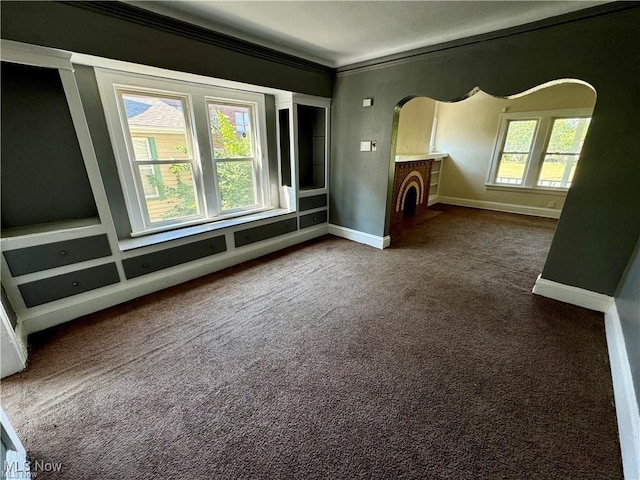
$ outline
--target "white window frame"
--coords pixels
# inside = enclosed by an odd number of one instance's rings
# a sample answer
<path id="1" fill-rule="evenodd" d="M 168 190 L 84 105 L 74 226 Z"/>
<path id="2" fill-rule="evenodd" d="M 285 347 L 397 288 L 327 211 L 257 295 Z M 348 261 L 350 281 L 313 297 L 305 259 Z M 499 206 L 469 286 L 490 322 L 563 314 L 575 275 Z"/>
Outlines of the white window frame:
<path id="1" fill-rule="evenodd" d="M 217 164 L 225 162 L 241 162 L 252 161 L 254 167 L 253 171 L 254 175 L 254 196 L 257 204 L 253 206 L 243 207 L 233 209 L 223 210 L 221 194 L 218 188 L 217 199 L 220 208 L 218 217 L 227 218 L 245 210 L 259 208 L 263 200 L 260 198 L 263 187 L 268 188 L 268 171 L 266 176 L 267 184 L 263 180 L 265 176 L 264 172 L 260 172 L 263 168 L 256 139 L 257 138 L 256 123 L 250 119 L 249 126 L 249 133 L 252 144 L 252 155 L 248 157 L 215 158 L 215 155 L 212 151 L 214 166 L 214 172 L 217 178 Z M 253 103 L 234 100 L 218 97 L 206 97 L 207 115 L 209 112 L 209 104 L 248 107 L 254 119 L 256 118 L 256 105 Z M 209 127 L 210 143 L 213 147 L 213 137 L 211 129 Z M 234 118 L 234 132 L 239 133 L 236 127 Z M 245 123 L 243 133 L 247 133 L 247 127 Z"/>
<path id="2" fill-rule="evenodd" d="M 565 192 L 569 189 L 565 187 L 539 186 L 537 184 L 552 131 L 554 120 L 565 118 L 586 118 L 592 116 L 593 108 L 575 108 L 567 109 L 506 113 L 500 114 L 500 121 L 488 176 L 486 186 L 502 189 L 522 190 L 527 189 Z M 523 183 L 519 185 L 495 182 L 496 180 L 508 130 L 509 123 L 514 120 L 536 120 L 537 124 L 524 174 Z"/>
<path id="3" fill-rule="evenodd" d="M 267 210 L 275 208 L 271 205 L 267 144 L 265 100 L 263 94 L 152 76 L 97 68 L 96 77 L 111 140 L 116 158 L 116 162 L 132 230 L 132 237 L 194 225 L 201 224 Z M 134 162 L 133 145 L 125 131 L 128 127 L 125 114 L 117 93 L 125 90 L 131 93 L 145 93 L 183 98 L 185 102 L 185 117 L 187 133 L 193 146 L 192 163 L 196 200 L 199 205 L 199 215 L 153 223 L 148 221 L 145 198 Z M 216 101 L 250 106 L 254 115 L 252 138 L 254 151 L 256 205 L 222 212 L 208 113 L 207 102 L 212 103 Z"/>

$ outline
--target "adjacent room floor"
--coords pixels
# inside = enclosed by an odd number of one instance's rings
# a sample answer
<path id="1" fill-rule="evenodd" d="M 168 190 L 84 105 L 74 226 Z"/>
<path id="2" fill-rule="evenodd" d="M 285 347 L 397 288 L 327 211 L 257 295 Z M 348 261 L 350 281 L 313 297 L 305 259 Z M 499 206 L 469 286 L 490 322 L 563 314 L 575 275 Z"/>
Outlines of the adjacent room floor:
<path id="1" fill-rule="evenodd" d="M 382 251 L 330 236 L 154 294 L 32 336 L 28 370 L 2 381 L 2 403 L 33 460 L 63 463 L 60 474 L 42 474 L 36 478 L 87 479 L 367 478 L 464 479 L 621 479 L 622 473 L 602 314 L 532 295 L 530 290 L 543 265 L 556 224 L 553 220 L 453 207 L 442 207 L 444 213 L 394 236 L 392 248 Z"/>

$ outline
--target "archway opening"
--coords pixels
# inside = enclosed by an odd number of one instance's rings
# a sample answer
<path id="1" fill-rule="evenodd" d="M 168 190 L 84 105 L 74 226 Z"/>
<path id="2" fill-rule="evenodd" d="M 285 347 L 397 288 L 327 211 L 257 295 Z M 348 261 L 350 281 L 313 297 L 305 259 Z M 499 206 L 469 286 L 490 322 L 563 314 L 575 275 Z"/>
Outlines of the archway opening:
<path id="1" fill-rule="evenodd" d="M 388 223 L 395 229 L 405 216 L 395 213 L 398 209 L 397 195 L 402 193 L 398 187 L 403 181 L 396 176 L 408 174 L 412 169 L 409 164 L 400 173 L 399 162 L 429 161 L 428 172 L 424 173 L 425 183 L 425 209 L 439 209 L 438 205 L 458 205 L 554 218 L 559 218 L 568 192 L 579 176 L 581 151 L 588 146 L 588 128 L 597 97 L 592 86 L 580 80 L 564 79 L 545 83 L 521 93 L 505 97 L 495 97 L 476 88 L 461 98 L 450 101 L 441 101 L 427 97 L 407 97 L 395 107 L 392 135 L 391 184 Z"/>

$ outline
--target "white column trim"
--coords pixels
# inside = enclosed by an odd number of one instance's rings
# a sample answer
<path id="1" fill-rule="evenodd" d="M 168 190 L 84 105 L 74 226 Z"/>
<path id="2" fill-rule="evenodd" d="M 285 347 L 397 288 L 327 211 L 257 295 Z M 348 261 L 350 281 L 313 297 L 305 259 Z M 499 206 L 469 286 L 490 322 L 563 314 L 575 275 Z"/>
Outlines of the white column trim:
<path id="1" fill-rule="evenodd" d="M 605 313 L 605 326 L 614 393 L 624 476 L 625 480 L 635 480 L 640 479 L 640 414 L 624 338 L 619 315 L 614 301 Z"/>
<path id="2" fill-rule="evenodd" d="M 2 478 L 18 478 L 31 479 L 30 465 L 27 460 L 26 451 L 24 447 L 7 416 L 4 410 L 0 406 L 0 419 L 2 434 L 2 442 L 7 446 L 7 458 L 1 460 L 2 470 Z"/>
<path id="3" fill-rule="evenodd" d="M 1 377 L 3 378 L 18 372 L 22 370 L 26 367 L 27 353 L 25 338 L 21 335 L 22 329 L 20 324 L 15 331 L 11 324 L 8 316 L 2 304 L 0 304 L 1 342 Z"/>

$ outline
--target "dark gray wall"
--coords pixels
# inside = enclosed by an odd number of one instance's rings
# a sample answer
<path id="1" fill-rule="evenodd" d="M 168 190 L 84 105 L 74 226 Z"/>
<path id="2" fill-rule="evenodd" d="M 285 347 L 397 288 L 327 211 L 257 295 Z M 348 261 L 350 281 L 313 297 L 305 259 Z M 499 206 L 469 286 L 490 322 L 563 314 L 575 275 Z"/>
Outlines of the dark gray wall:
<path id="1" fill-rule="evenodd" d="M 2 106 L 1 179 L 2 229 L 98 216 L 96 208 L 58 70 L 11 64 L 2 62 Z"/>
<path id="2" fill-rule="evenodd" d="M 4 1 L 0 3 L 2 38 L 153 66 L 310 94 L 331 97 L 334 73 L 330 68 L 210 31 L 117 2 L 22 2 Z"/>
<path id="3" fill-rule="evenodd" d="M 640 402 L 640 241 L 639 241 L 616 293 L 615 298 L 616 305 L 620 318 L 630 364 L 636 395 L 639 404 Z"/>
<path id="4" fill-rule="evenodd" d="M 344 71 L 338 74 L 334 92 L 332 133 L 331 214 L 332 223 L 377 235 L 387 234 L 389 226 L 389 198 L 393 173 L 391 139 L 394 108 L 411 96 L 426 96 L 444 101 L 462 98 L 476 86 L 493 95 L 505 96 L 521 92 L 548 81 L 565 78 L 581 79 L 594 86 L 598 96 L 593 118 L 573 184 L 568 196 L 543 273 L 543 278 L 601 293 L 613 295 L 640 233 L 640 134 L 640 119 L 635 111 L 640 102 L 638 48 L 640 9 L 636 7 L 548 27 L 530 29 L 521 33 L 497 34 L 492 39 L 470 40 L 466 44 Z M 360 140 L 378 140 L 378 152 L 359 153 Z M 366 97 L 374 97 L 374 107 L 363 108 L 361 100 Z"/>

